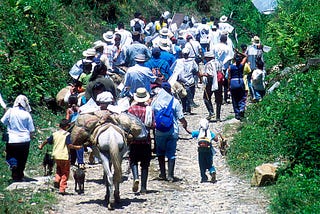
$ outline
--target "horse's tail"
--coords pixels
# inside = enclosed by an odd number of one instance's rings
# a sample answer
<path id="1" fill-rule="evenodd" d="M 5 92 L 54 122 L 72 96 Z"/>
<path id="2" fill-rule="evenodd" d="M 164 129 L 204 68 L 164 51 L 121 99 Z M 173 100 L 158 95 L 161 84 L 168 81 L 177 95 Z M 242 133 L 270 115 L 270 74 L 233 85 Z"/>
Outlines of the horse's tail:
<path id="1" fill-rule="evenodd" d="M 122 178 L 122 172 L 121 161 L 121 157 L 119 149 L 119 145 L 116 142 L 115 138 L 113 138 L 109 139 L 113 142 L 110 142 L 110 156 L 112 164 L 114 168 L 114 173 L 113 177 L 115 181 L 120 182 Z"/>

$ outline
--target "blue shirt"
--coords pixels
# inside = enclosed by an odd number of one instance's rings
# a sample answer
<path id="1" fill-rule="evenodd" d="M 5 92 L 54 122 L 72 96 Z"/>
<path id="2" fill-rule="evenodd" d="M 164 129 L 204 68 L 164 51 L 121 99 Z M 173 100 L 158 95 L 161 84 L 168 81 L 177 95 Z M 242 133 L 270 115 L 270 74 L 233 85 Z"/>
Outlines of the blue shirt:
<path id="1" fill-rule="evenodd" d="M 164 76 L 165 80 L 168 80 L 172 73 L 170 70 L 170 66 L 169 66 L 168 62 L 162 59 L 151 58 L 151 59 L 144 64 L 144 65 L 152 70 L 154 68 L 159 68 L 162 75 Z"/>
<path id="2" fill-rule="evenodd" d="M 170 66 L 174 63 L 176 59 L 175 59 L 174 55 L 166 51 L 161 51 L 160 59 L 162 59 L 168 62 L 169 66 Z"/>

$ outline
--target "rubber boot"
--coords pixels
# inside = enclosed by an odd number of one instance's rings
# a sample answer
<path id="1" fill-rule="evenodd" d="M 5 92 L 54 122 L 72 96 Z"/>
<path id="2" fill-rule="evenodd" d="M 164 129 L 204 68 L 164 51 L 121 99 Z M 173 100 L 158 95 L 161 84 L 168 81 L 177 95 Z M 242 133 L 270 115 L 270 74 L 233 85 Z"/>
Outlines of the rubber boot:
<path id="1" fill-rule="evenodd" d="M 174 171 L 175 163 L 175 159 L 172 159 L 168 160 L 168 181 L 170 182 L 174 182 Z"/>
<path id="2" fill-rule="evenodd" d="M 147 192 L 147 184 L 148 172 L 148 168 L 144 168 L 146 169 L 141 169 L 141 188 L 140 193 L 142 194 L 146 194 Z"/>
<path id="3" fill-rule="evenodd" d="M 132 165 L 131 168 L 133 176 L 133 185 L 132 190 L 133 192 L 137 192 L 139 187 L 139 180 L 138 169 L 138 165 Z"/>
<path id="4" fill-rule="evenodd" d="M 159 167 L 160 169 L 159 180 L 166 180 L 166 176 L 165 161 L 165 156 L 158 156 Z"/>
<path id="5" fill-rule="evenodd" d="M 220 119 L 221 111 L 221 104 L 216 104 L 216 120 L 217 122 L 221 122 L 221 117 Z"/>

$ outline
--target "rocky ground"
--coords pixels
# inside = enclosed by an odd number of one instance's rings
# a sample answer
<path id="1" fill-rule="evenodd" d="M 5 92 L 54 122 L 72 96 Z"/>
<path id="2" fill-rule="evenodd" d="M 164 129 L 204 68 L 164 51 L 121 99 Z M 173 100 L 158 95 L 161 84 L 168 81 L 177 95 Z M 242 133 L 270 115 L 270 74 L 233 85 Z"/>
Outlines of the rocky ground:
<path id="1" fill-rule="evenodd" d="M 178 181 L 171 183 L 164 181 L 160 181 L 156 179 L 159 173 L 158 168 L 157 159 L 152 159 L 148 182 L 148 193 L 144 195 L 132 193 L 132 176 L 128 168 L 128 161 L 124 159 L 123 164 L 124 180 L 120 185 L 120 191 L 121 203 L 116 205 L 116 209 L 112 211 L 107 210 L 104 200 L 106 190 L 102 178 L 103 172 L 101 164 L 91 165 L 87 165 L 86 171 L 85 194 L 79 195 L 74 192 L 74 182 L 72 178 L 68 181 L 68 191 L 69 195 L 62 196 L 58 195 L 59 202 L 44 212 L 54 214 L 66 213 L 70 214 L 83 213 L 90 214 L 114 212 L 115 213 L 224 213 L 267 213 L 268 199 L 258 188 L 250 187 L 250 181 L 230 172 L 229 168 L 226 163 L 225 157 L 220 154 L 218 143 L 215 144 L 216 153 L 214 157 L 214 164 L 217 170 L 217 183 L 200 183 L 200 176 L 197 158 L 197 148 L 196 141 L 190 138 L 189 134 L 181 128 L 180 140 L 178 141 L 177 156 L 175 172 Z M 210 128 L 215 132 L 221 132 L 228 140 L 232 137 L 231 133 L 235 131 L 240 122 L 233 119 L 232 104 L 222 105 L 222 122 L 214 123 L 210 123 Z M 207 111 L 203 103 L 201 93 L 202 89 L 198 89 L 195 100 L 201 107 L 193 109 L 194 115 L 186 116 L 189 126 L 189 130 L 193 130 L 198 128 L 198 122 L 207 116 Z M 222 133 L 225 126 L 228 126 L 228 133 Z"/>

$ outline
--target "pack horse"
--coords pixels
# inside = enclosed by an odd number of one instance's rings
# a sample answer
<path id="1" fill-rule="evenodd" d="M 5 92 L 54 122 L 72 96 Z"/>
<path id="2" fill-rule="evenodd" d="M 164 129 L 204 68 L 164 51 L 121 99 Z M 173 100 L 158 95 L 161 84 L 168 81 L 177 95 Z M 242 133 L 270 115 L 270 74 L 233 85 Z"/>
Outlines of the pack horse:
<path id="1" fill-rule="evenodd" d="M 105 199 L 109 210 L 113 210 L 116 202 L 117 204 L 120 200 L 120 193 L 119 186 L 122 179 L 122 170 L 121 165 L 124 154 L 127 152 L 127 145 L 125 136 L 123 130 L 117 126 L 108 122 L 103 124 L 99 124 L 91 125 L 92 128 L 87 127 L 83 126 L 75 126 L 72 131 L 71 135 L 72 140 L 74 144 L 83 144 L 89 141 L 93 144 L 92 146 L 94 154 L 101 159 L 104 171 L 104 177 L 106 188 L 106 192 Z"/>

